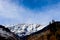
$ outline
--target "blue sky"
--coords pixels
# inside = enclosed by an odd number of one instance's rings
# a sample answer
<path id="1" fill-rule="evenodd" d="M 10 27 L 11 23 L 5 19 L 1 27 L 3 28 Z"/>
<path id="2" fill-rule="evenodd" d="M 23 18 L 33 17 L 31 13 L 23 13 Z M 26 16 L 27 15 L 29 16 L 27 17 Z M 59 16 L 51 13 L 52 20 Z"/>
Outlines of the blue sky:
<path id="1" fill-rule="evenodd" d="M 30 23 L 28 24 L 32 23 L 35 24 L 39 24 L 46 25 L 47 24 L 53 19 L 57 21 L 60 21 L 60 17 L 59 19 L 60 15 L 60 0 L 0 0 L 0 24 L 6 24 L 6 25 L 10 24 L 14 24 L 25 23 Z"/>

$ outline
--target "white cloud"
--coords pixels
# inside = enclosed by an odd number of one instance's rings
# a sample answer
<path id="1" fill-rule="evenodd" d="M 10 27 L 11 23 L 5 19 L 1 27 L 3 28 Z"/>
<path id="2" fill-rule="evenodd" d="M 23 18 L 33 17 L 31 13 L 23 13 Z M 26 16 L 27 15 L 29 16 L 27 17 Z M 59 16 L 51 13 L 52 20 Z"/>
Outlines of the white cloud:
<path id="1" fill-rule="evenodd" d="M 10 4 L 8 0 L 0 0 L 0 16 L 7 18 L 14 18 L 18 17 L 18 13 L 17 8 L 15 5 Z"/>

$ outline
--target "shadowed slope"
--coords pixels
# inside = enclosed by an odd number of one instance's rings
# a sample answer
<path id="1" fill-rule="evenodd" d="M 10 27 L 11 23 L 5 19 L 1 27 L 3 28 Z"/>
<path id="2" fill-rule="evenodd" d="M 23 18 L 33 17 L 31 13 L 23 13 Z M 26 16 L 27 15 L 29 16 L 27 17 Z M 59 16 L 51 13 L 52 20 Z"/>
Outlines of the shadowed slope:
<path id="1" fill-rule="evenodd" d="M 15 35 L 15 34 L 12 33 L 9 29 L 4 27 L 5 26 L 0 25 L 0 40 L 18 40 Z"/>
<path id="2" fill-rule="evenodd" d="M 56 22 L 50 23 L 50 24 L 41 30 L 37 32 L 27 36 L 27 38 L 26 36 L 27 40 L 60 40 L 60 22 L 58 21 Z"/>

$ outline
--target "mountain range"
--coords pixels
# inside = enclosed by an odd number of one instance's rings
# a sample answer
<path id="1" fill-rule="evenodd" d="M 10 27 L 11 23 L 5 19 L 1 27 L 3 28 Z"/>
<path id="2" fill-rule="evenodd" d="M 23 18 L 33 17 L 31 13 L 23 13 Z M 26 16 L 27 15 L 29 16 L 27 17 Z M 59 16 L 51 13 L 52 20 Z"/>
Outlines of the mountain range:
<path id="1" fill-rule="evenodd" d="M 7 27 L 0 25 L 0 40 L 60 40 L 60 21 L 55 21 L 51 22 L 43 28 L 40 28 L 43 26 L 36 24 L 20 24 L 9 27 L 5 28 Z"/>
<path id="2" fill-rule="evenodd" d="M 13 32 L 19 36 L 23 36 L 30 35 L 30 34 L 38 31 L 42 29 L 44 27 L 39 24 L 19 24 L 17 25 L 16 25 L 8 27 L 11 31 L 12 32 Z"/>

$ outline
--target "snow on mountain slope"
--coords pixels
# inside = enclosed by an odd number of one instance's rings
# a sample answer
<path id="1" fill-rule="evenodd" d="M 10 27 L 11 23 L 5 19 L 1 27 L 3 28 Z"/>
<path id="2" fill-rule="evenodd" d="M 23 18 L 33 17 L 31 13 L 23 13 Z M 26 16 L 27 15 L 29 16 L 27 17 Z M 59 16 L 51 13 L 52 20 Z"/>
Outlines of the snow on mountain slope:
<path id="1" fill-rule="evenodd" d="M 39 24 L 20 24 L 16 25 L 8 27 L 10 30 L 19 36 L 25 36 L 37 31 L 42 29 L 43 27 Z"/>

